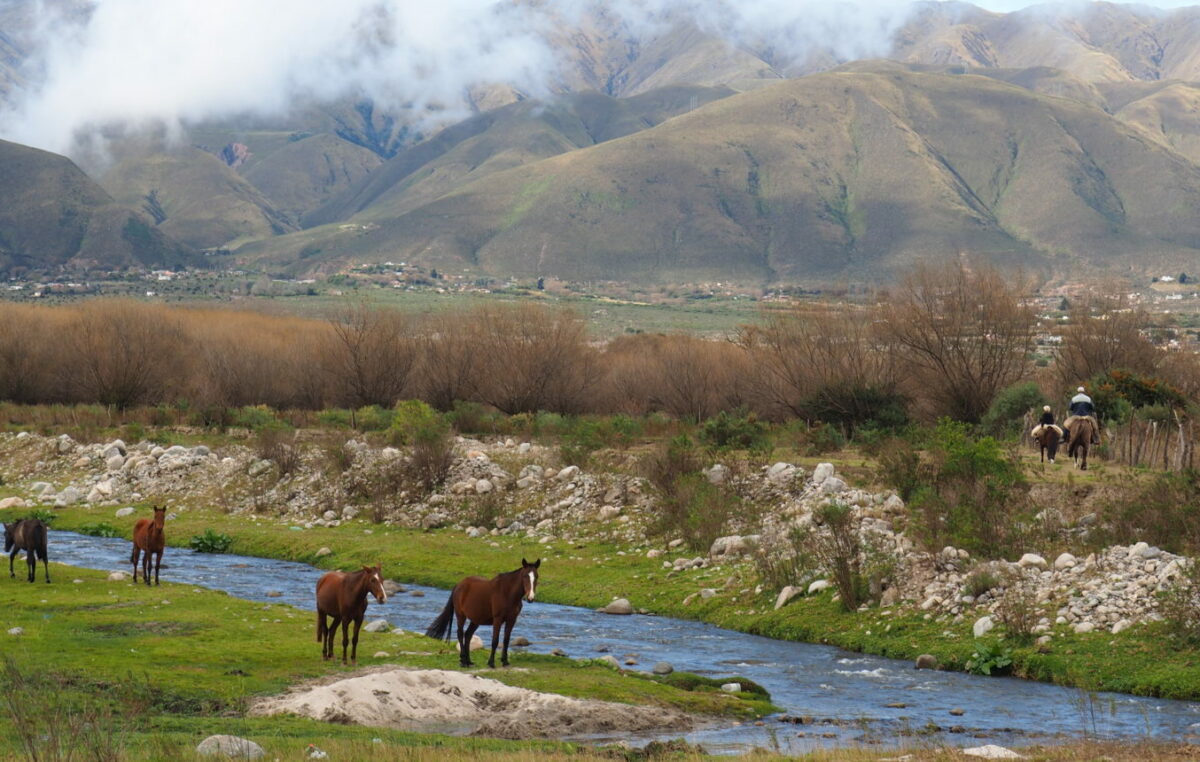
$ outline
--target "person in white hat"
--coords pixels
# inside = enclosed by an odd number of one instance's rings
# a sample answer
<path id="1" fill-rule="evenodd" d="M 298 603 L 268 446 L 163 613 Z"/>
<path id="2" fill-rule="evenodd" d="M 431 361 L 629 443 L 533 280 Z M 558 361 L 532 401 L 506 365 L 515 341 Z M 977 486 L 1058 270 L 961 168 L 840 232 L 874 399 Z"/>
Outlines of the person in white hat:
<path id="1" fill-rule="evenodd" d="M 1090 418 L 1094 432 L 1092 444 L 1099 444 L 1099 428 L 1098 421 L 1095 416 L 1095 410 L 1093 400 L 1086 392 L 1085 387 L 1079 385 L 1076 395 L 1070 400 L 1069 411 L 1070 415 L 1064 422 L 1063 426 L 1069 432 L 1074 422 L 1080 418 Z"/>
<path id="2" fill-rule="evenodd" d="M 1057 432 L 1060 440 L 1065 436 L 1063 430 L 1055 424 L 1055 418 L 1050 405 L 1045 405 L 1040 419 L 1038 425 L 1031 430 L 1031 436 L 1037 439 L 1042 432 L 1045 426 L 1052 426 Z"/>

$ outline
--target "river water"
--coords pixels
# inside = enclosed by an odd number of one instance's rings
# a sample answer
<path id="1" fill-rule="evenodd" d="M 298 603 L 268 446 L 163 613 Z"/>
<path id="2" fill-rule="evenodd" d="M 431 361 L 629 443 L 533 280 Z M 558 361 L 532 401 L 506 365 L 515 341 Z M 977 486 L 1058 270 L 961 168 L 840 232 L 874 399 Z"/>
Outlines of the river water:
<path id="1" fill-rule="evenodd" d="M 911 662 L 861 655 L 826 646 L 780 641 L 736 632 L 701 623 L 660 617 L 603 615 L 588 609 L 536 602 L 526 604 L 513 632 L 531 640 L 530 651 L 545 653 L 558 647 L 574 658 L 597 657 L 603 648 L 623 662 L 631 654 L 646 671 L 662 660 L 681 670 L 714 677 L 741 675 L 763 685 L 786 714 L 766 719 L 763 725 L 721 725 L 682 735 L 712 752 L 736 753 L 757 746 L 795 753 L 822 746 L 885 745 L 924 743 L 960 745 L 1046 743 L 1089 736 L 1114 739 L 1178 738 L 1200 732 L 1200 703 L 1143 698 L 1120 694 L 1097 694 L 1014 678 L 981 677 L 952 672 L 914 670 Z M 300 563 L 168 548 L 161 580 L 221 590 L 240 598 L 313 610 L 315 582 L 323 571 Z M 51 531 L 50 560 L 87 568 L 130 571 L 130 541 Z M 381 606 L 372 601 L 366 619 L 385 618 L 395 627 L 422 633 L 446 603 L 448 591 L 414 585 L 397 578 L 406 588 Z M 812 722 L 794 725 L 783 716 L 812 718 Z M 446 668 L 454 668 L 458 659 L 448 656 Z M 489 643 L 490 627 L 478 633 Z"/>

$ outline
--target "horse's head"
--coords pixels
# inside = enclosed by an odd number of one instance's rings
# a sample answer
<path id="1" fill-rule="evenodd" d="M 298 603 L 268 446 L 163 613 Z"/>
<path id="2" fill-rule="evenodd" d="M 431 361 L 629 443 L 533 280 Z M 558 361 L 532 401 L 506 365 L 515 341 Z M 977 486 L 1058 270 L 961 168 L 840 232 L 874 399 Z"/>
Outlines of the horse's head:
<path id="1" fill-rule="evenodd" d="M 538 569 L 540 565 L 540 558 L 531 564 L 522 557 L 522 567 L 520 571 L 525 599 L 531 602 L 535 599 L 538 576 Z"/>
<path id="2" fill-rule="evenodd" d="M 5 543 L 5 553 L 11 552 L 15 539 L 15 529 L 16 523 L 4 523 Z"/>
<path id="3" fill-rule="evenodd" d="M 164 525 L 166 512 L 166 507 L 152 506 L 153 512 L 153 525 L 161 529 Z"/>
<path id="4" fill-rule="evenodd" d="M 367 577 L 368 590 L 375 598 L 377 602 L 381 604 L 386 602 L 387 596 L 383 586 L 383 581 L 381 573 L 381 563 L 373 567 L 363 565 L 363 572 Z"/>

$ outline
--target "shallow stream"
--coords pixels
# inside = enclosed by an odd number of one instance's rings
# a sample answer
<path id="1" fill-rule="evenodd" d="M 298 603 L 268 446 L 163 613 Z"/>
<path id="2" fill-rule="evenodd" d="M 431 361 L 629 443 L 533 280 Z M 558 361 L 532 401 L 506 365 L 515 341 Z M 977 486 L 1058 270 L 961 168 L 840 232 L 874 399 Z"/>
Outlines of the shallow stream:
<path id="1" fill-rule="evenodd" d="M 631 669 L 651 669 L 657 661 L 669 662 L 677 669 L 715 677 L 741 675 L 763 685 L 785 714 L 766 719 L 763 725 L 722 725 L 684 735 L 712 752 L 739 752 L 757 746 L 795 753 L 822 746 L 942 744 L 960 745 L 1050 743 L 1088 736 L 1119 739 L 1176 738 L 1200 732 L 1200 703 L 1141 698 L 1122 694 L 1097 694 L 1014 678 L 981 677 L 952 672 L 914 670 L 912 663 L 857 654 L 826 646 L 772 640 L 696 622 L 659 617 L 603 615 L 587 609 L 536 602 L 526 604 L 513 632 L 531 640 L 530 651 L 546 653 L 558 647 L 574 658 L 597 657 L 603 648 L 623 662 L 631 655 L 639 664 Z M 170 547 L 165 554 L 162 580 L 221 590 L 240 598 L 313 609 L 315 582 L 323 571 L 300 563 L 231 555 L 202 554 Z M 130 541 L 51 531 L 50 560 L 92 569 L 129 571 Z M 406 589 L 380 606 L 372 600 L 366 619 L 386 618 L 393 626 L 422 633 L 446 603 L 448 591 L 413 585 L 396 578 Z M 478 633 L 489 644 L 490 627 Z M 547 569 L 544 582 L 552 584 L 552 571 Z M 455 660 L 448 656 L 446 668 L 455 668 Z M 810 718 L 803 725 L 787 718 Z"/>

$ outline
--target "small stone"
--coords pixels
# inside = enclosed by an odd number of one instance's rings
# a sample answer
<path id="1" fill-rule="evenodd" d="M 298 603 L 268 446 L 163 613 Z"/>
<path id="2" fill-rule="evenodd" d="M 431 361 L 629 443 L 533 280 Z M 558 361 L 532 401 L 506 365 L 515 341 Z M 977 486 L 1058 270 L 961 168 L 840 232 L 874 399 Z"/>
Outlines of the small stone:
<path id="1" fill-rule="evenodd" d="M 1095 629 L 1095 625 L 1089 621 L 1083 621 L 1074 625 L 1074 631 L 1079 634 L 1084 634 L 1093 632 Z"/>
<path id="2" fill-rule="evenodd" d="M 801 588 L 794 586 L 788 585 L 781 590 L 777 597 L 773 608 L 777 610 L 781 608 L 789 602 L 793 598 L 802 592 Z"/>
<path id="3" fill-rule="evenodd" d="M 598 658 L 599 661 L 614 669 L 621 669 L 621 664 L 612 654 L 606 654 Z"/>
<path id="4" fill-rule="evenodd" d="M 731 682 L 720 685 L 720 690 L 729 693 L 736 693 L 741 692 L 742 688 L 741 684 L 736 682 Z"/>
<path id="5" fill-rule="evenodd" d="M 524 636 L 519 636 L 512 638 L 511 643 L 512 646 L 526 647 L 530 645 L 530 641 Z"/>
<path id="6" fill-rule="evenodd" d="M 672 665 L 668 662 L 656 662 L 652 669 L 653 674 L 660 675 L 664 675 L 671 674 L 674 670 Z"/>
<path id="7" fill-rule="evenodd" d="M 8 634 L 14 636 L 19 636 L 24 634 L 24 631 L 22 627 L 14 627 L 7 630 Z"/>
<path id="8" fill-rule="evenodd" d="M 962 754 L 969 756 L 988 759 L 1024 759 L 1025 757 L 1009 749 L 996 745 L 991 744 L 979 747 L 966 748 L 962 750 Z"/>
<path id="9" fill-rule="evenodd" d="M 265 597 L 272 598 L 277 598 L 282 597 L 282 592 L 277 590 L 270 590 L 265 593 Z"/>
<path id="10" fill-rule="evenodd" d="M 965 710 L 958 708 L 953 709 L 949 710 L 949 714 L 953 716 L 962 716 L 965 714 Z"/>
<path id="11" fill-rule="evenodd" d="M 628 600 L 623 598 L 619 598 L 596 610 L 600 613 L 615 615 L 629 615 L 633 614 L 633 608 Z"/>
<path id="12" fill-rule="evenodd" d="M 812 594 L 823 591 L 831 587 L 831 583 L 827 580 L 816 580 L 809 585 L 807 589 L 808 594 Z"/>
<path id="13" fill-rule="evenodd" d="M 560 657 L 565 657 L 568 655 L 563 649 L 555 647 L 549 654 Z"/>
<path id="14" fill-rule="evenodd" d="M 331 555 L 333 551 L 327 547 L 323 547 L 318 549 L 314 555 L 317 557 L 322 557 L 326 556 Z"/>
<path id="15" fill-rule="evenodd" d="M 121 582 L 129 579 L 129 575 L 122 571 L 113 571 L 107 575 L 107 581 L 117 582 Z"/>
<path id="16" fill-rule="evenodd" d="M 973 633 L 975 638 L 979 638 L 982 637 L 994 628 L 994 622 L 991 616 L 984 616 L 977 620 L 973 626 Z"/>
<path id="17" fill-rule="evenodd" d="M 1025 553 L 1017 563 L 1021 568 L 1031 568 L 1046 569 L 1048 565 L 1046 561 L 1042 556 L 1032 553 Z"/>
<path id="18" fill-rule="evenodd" d="M 116 518 L 121 518 L 132 515 L 136 510 L 132 507 L 125 507 L 118 509 L 115 513 Z"/>
<path id="19" fill-rule="evenodd" d="M 368 632 L 388 632 L 391 628 L 391 624 L 384 619 L 377 619 L 368 623 L 362 627 L 363 631 Z"/>
<path id="20" fill-rule="evenodd" d="M 390 656 L 389 652 L 383 651 L 378 651 L 373 654 L 373 658 L 378 658 L 382 659 L 385 658 L 389 658 Z"/>
<path id="21" fill-rule="evenodd" d="M 1078 562 L 1077 558 L 1070 553 L 1064 552 L 1054 561 L 1054 568 L 1057 570 L 1064 570 L 1074 567 Z"/>

